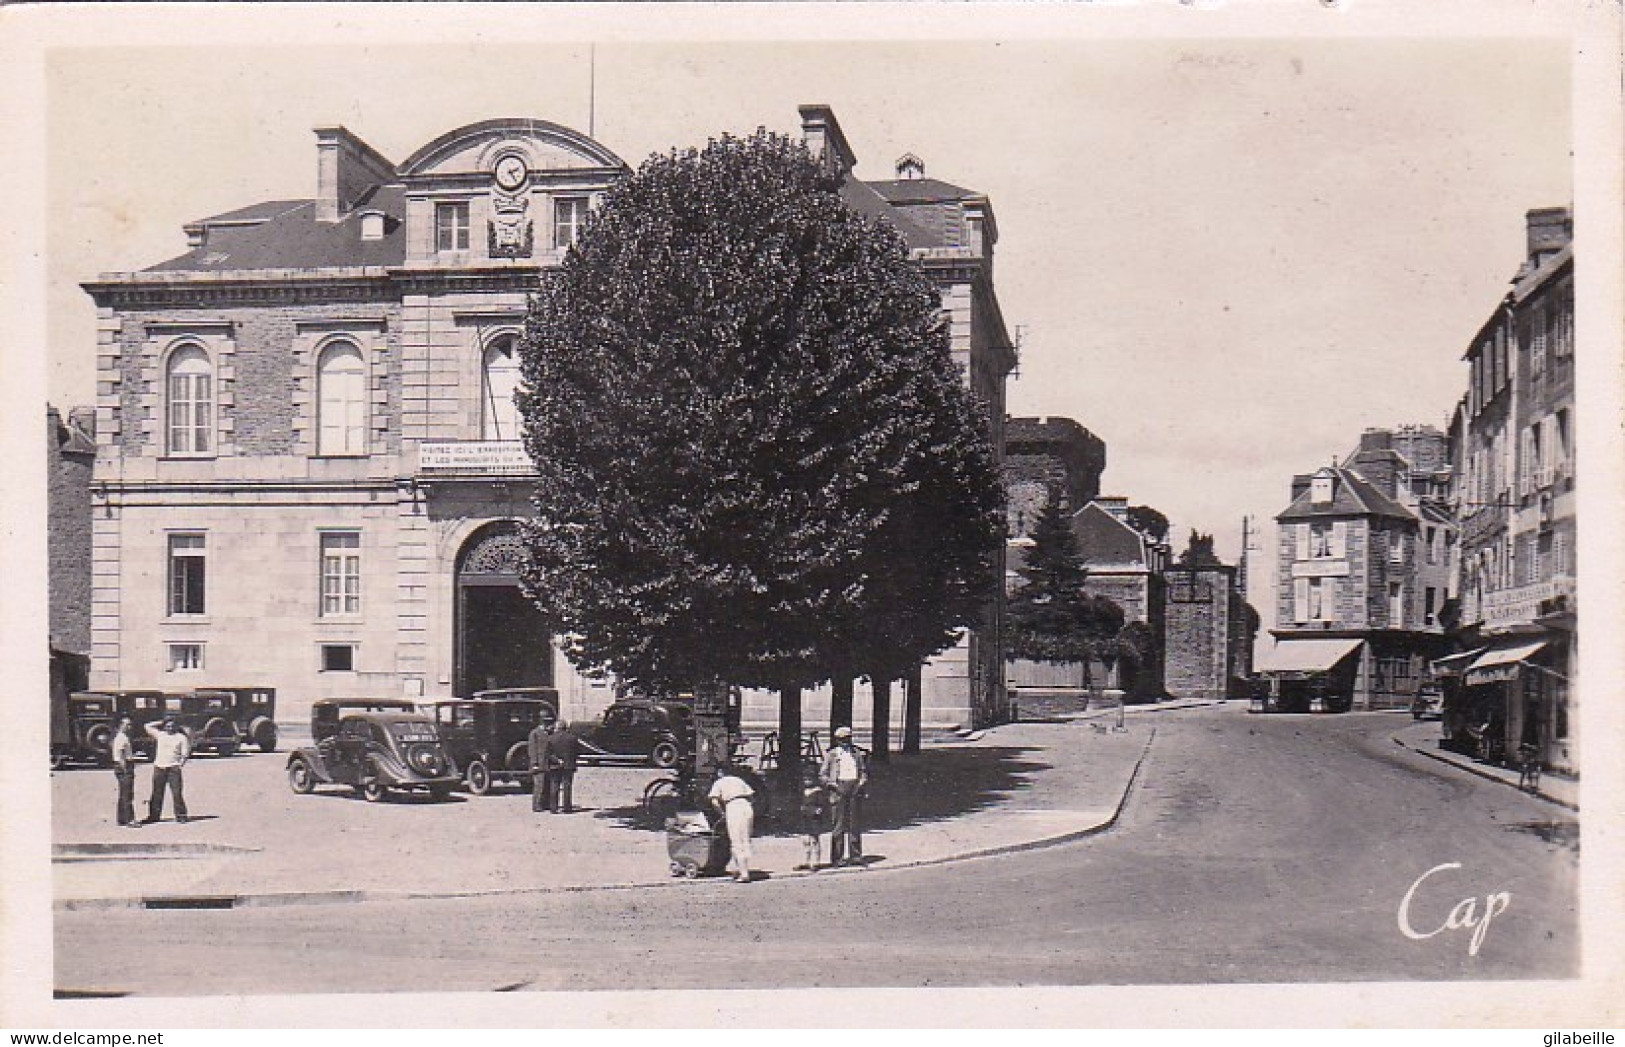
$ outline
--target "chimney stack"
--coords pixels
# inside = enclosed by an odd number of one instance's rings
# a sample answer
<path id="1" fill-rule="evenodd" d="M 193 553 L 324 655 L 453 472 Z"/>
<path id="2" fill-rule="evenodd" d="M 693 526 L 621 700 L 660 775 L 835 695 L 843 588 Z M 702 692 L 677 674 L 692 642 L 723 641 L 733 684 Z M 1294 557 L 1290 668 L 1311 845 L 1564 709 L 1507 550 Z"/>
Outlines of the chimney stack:
<path id="1" fill-rule="evenodd" d="M 1560 250 L 1572 240 L 1572 217 L 1569 207 L 1549 207 L 1529 210 L 1526 215 L 1527 250 L 1529 262 L 1538 265 L 1548 256 Z"/>
<path id="2" fill-rule="evenodd" d="M 395 176 L 394 165 L 361 139 L 340 125 L 315 128 L 318 144 L 318 173 L 316 207 L 316 219 L 320 222 L 330 223 L 340 221 L 366 192 L 376 186 L 392 180 Z"/>
<path id="3" fill-rule="evenodd" d="M 844 178 L 855 165 L 857 161 L 830 107 L 826 105 L 804 105 L 799 107 L 804 142 L 814 159 L 822 162 L 826 169 L 839 178 Z"/>

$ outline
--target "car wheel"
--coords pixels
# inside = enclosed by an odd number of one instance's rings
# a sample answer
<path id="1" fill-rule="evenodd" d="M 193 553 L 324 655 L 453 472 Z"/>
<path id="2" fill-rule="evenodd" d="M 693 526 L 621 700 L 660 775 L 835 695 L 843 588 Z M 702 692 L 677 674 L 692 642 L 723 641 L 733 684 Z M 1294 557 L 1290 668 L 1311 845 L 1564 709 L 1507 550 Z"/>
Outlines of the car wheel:
<path id="1" fill-rule="evenodd" d="M 511 773 L 518 773 L 528 771 L 529 767 L 529 749 L 528 742 L 519 742 L 511 746 L 505 757 L 505 768 Z"/>
<path id="2" fill-rule="evenodd" d="M 91 727 L 85 732 L 84 740 L 87 747 L 98 753 L 107 753 L 110 749 L 113 733 L 112 727 L 105 724 L 98 724 Z"/>
<path id="3" fill-rule="evenodd" d="M 368 777 L 362 783 L 360 787 L 363 799 L 370 803 L 377 803 L 384 799 L 387 791 L 385 786 L 377 777 Z"/>
<path id="4" fill-rule="evenodd" d="M 466 768 L 465 778 L 469 791 L 476 796 L 482 796 L 488 793 L 491 786 L 491 778 L 489 770 L 483 761 L 477 759 L 471 761 Z"/>
<path id="5" fill-rule="evenodd" d="M 303 795 L 312 792 L 316 783 L 314 772 L 306 761 L 300 759 L 291 763 L 288 768 L 288 776 L 290 787 L 294 793 Z"/>
<path id="6" fill-rule="evenodd" d="M 251 725 L 250 735 L 254 743 L 262 753 L 269 753 L 275 750 L 278 738 L 276 725 L 268 719 L 262 718 Z"/>
<path id="7" fill-rule="evenodd" d="M 656 768 L 667 769 L 677 766 L 679 758 L 679 751 L 676 745 L 667 741 L 662 741 L 653 747 L 650 757 L 651 762 Z"/>

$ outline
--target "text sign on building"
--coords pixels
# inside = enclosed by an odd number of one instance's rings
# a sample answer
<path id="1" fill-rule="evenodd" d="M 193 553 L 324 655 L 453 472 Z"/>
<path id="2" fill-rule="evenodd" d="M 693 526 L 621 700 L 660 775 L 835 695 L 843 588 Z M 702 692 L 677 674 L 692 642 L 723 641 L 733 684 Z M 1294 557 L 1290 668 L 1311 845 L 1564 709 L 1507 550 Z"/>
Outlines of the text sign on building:
<path id="1" fill-rule="evenodd" d="M 1350 574 L 1349 564 L 1348 560 L 1304 560 L 1293 563 L 1291 574 L 1294 578 L 1307 577 L 1344 577 Z"/>
<path id="2" fill-rule="evenodd" d="M 420 444 L 418 448 L 418 473 L 423 474 L 494 475 L 534 475 L 535 471 L 522 443 L 518 441 L 459 441 Z"/>
<path id="3" fill-rule="evenodd" d="M 1541 612 L 1540 605 L 1559 596 L 1573 597 L 1574 593 L 1574 579 L 1568 576 L 1558 576 L 1549 581 L 1486 593 L 1483 599 L 1483 617 L 1486 622 L 1496 624 L 1533 621 Z"/>

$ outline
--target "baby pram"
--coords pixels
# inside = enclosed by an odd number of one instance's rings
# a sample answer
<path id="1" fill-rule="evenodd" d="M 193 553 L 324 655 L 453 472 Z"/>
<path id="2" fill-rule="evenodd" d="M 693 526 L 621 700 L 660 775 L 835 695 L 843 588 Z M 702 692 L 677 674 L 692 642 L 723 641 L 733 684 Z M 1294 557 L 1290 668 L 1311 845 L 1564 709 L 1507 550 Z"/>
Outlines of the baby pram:
<path id="1" fill-rule="evenodd" d="M 713 876 L 723 874 L 731 855 L 725 824 L 720 819 L 714 824 L 702 814 L 694 813 L 669 817 L 666 822 L 668 851 L 671 875 L 695 878 L 701 875 Z"/>

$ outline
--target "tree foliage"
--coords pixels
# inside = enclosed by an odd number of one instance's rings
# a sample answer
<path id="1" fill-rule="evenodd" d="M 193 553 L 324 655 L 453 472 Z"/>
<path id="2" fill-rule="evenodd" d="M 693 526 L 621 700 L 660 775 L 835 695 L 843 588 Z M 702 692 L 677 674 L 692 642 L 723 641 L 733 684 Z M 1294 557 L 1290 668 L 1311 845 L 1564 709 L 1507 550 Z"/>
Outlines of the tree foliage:
<path id="1" fill-rule="evenodd" d="M 1044 662 L 1087 662 L 1099 657 L 1104 645 L 1117 635 L 1123 624 L 1123 611 L 1113 600 L 1085 592 L 1086 570 L 1061 492 L 1052 487 L 1032 531 L 1032 544 L 1026 548 L 1025 562 L 1017 569 L 1024 582 L 1008 600 L 1008 656 Z"/>
<path id="2" fill-rule="evenodd" d="M 533 520 L 525 522 L 525 586 L 560 619 L 573 661 L 650 687 L 679 686 L 706 679 L 788 690 L 828 679 L 834 666 L 919 658 L 940 649 L 986 589 L 1001 524 L 999 488 L 985 426 L 950 355 L 939 294 L 893 230 L 844 206 L 834 177 L 791 140 L 761 131 L 746 139 L 724 136 L 699 149 L 654 156 L 607 193 L 560 267 L 546 274 L 529 310 L 522 350 L 524 439 L 540 476 Z"/>
<path id="3" fill-rule="evenodd" d="M 1127 507 L 1126 516 L 1127 522 L 1137 530 L 1158 542 L 1165 541 L 1170 529 L 1170 522 L 1164 514 L 1152 507 L 1141 505 Z"/>

